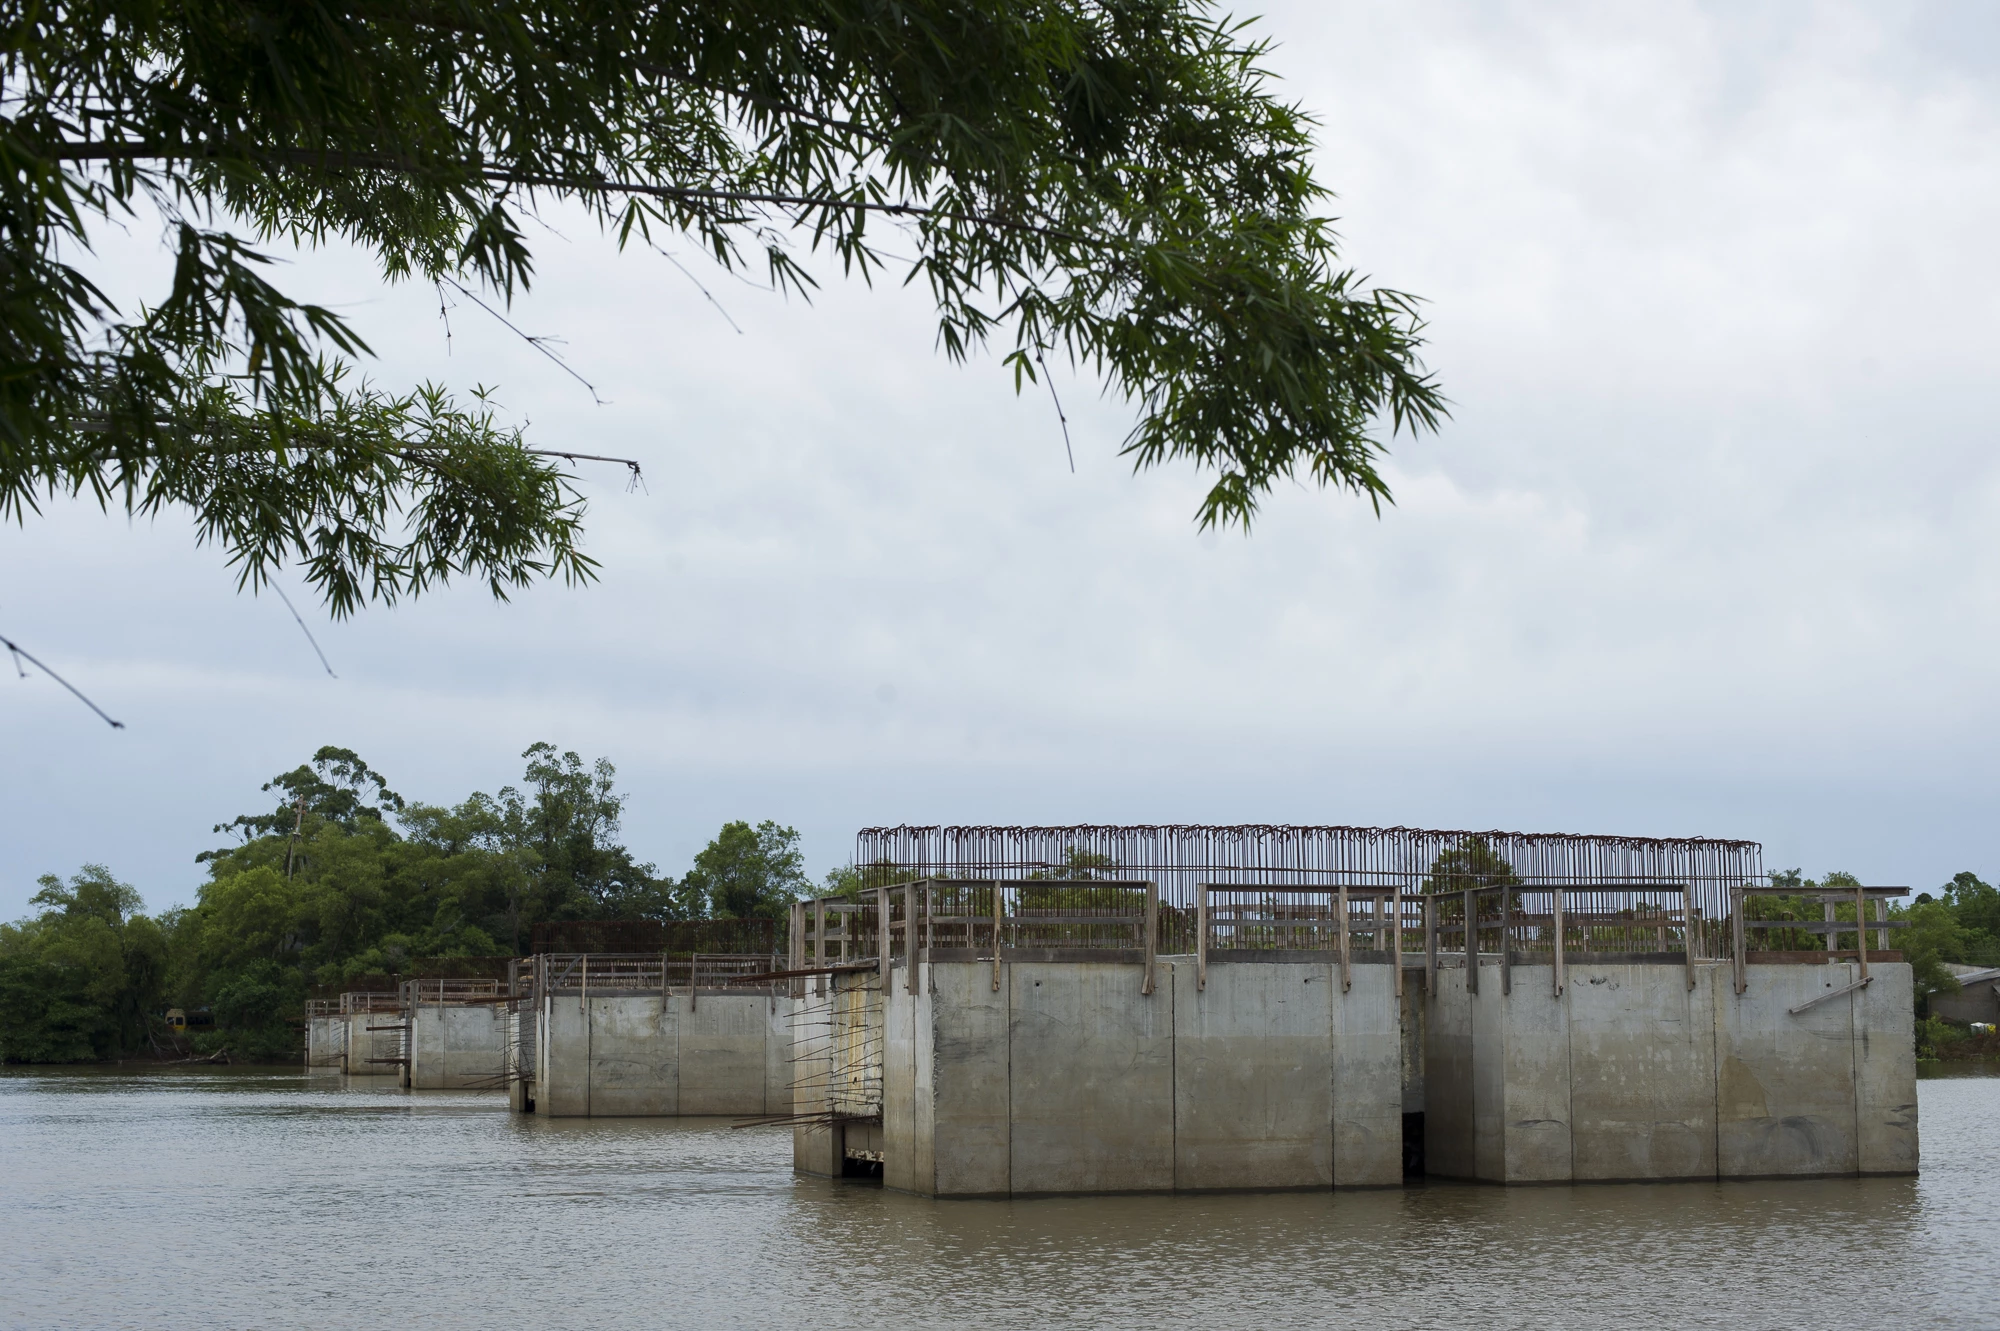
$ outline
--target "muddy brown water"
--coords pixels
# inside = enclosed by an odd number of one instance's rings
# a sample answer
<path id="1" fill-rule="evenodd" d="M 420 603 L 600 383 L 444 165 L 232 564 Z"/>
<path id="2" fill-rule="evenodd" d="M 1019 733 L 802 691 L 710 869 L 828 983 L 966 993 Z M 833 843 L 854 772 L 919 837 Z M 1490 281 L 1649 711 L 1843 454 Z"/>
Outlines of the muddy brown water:
<path id="1" fill-rule="evenodd" d="M 0 1326 L 37 1328 L 640 1328 L 1165 1327 L 1732 1328 L 1999 1327 L 2000 1078 L 1926 1080 L 1919 1085 L 1925 1172 L 1918 1178 L 1514 1189 L 1437 1183 L 1394 1192 L 933 1202 L 858 1184 L 794 1179 L 784 1130 L 733 1131 L 721 1120 L 554 1121 L 510 1116 L 497 1094 L 354 1089 L 284 1071 L 9 1071 L 0 1075 Z"/>

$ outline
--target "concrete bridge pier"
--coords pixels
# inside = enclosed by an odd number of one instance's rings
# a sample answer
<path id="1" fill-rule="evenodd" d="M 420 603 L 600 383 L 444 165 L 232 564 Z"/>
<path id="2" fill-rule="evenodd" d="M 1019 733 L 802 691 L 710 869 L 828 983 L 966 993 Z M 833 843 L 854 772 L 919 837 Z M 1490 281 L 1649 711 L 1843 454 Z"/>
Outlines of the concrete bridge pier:
<path id="1" fill-rule="evenodd" d="M 1551 966 L 1513 966 L 1510 993 L 1496 958 L 1481 960 L 1475 993 L 1462 966 L 1440 966 L 1425 1049 L 1425 1163 L 1430 1174 L 1508 1184 L 1915 1173 L 1918 1162 L 1910 966 L 1876 961 L 1864 986 L 1855 963 L 1745 966 L 1746 990 L 1738 995 L 1726 964 L 1571 964 L 1559 996 Z"/>

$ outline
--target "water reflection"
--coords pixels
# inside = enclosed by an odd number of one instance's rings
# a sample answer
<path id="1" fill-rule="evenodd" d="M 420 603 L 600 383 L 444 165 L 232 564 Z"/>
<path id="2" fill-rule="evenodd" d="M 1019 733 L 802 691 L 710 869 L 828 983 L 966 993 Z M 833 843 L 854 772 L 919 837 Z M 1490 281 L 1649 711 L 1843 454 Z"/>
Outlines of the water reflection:
<path id="1" fill-rule="evenodd" d="M 1519 1189 L 1440 1185 L 1393 1192 L 931 1202 L 859 1185 L 793 1180 L 782 1130 L 731 1131 L 718 1121 L 558 1121 L 512 1118 L 492 1094 L 350 1090 L 284 1073 L 0 1075 L 0 1245 L 12 1268 L 0 1314 L 7 1326 L 493 1326 L 910 1327 L 988 1325 L 1259 1327 L 1324 1325 L 1468 1327 L 1727 1326 L 1731 1328 L 2000 1325 L 1984 1215 L 2000 1188 L 2000 1080 L 1927 1081 L 1920 1087 L 1926 1171 L 1923 1178 Z"/>

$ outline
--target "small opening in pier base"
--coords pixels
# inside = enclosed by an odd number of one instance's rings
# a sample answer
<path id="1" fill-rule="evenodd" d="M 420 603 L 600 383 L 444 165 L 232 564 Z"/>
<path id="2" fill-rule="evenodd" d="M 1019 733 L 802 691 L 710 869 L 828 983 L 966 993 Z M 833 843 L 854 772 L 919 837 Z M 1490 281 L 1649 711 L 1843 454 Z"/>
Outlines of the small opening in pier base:
<path id="1" fill-rule="evenodd" d="M 883 1162 L 879 1159 L 869 1159 L 852 1156 L 843 1156 L 841 1177 L 845 1179 L 856 1179 L 881 1181 L 883 1177 Z"/>
<path id="2" fill-rule="evenodd" d="M 1406 1178 L 1423 1176 L 1425 1172 L 1425 1160 L 1424 1145 L 1425 1139 L 1424 1124 L 1425 1116 L 1422 1111 L 1403 1113 L 1403 1174 Z"/>

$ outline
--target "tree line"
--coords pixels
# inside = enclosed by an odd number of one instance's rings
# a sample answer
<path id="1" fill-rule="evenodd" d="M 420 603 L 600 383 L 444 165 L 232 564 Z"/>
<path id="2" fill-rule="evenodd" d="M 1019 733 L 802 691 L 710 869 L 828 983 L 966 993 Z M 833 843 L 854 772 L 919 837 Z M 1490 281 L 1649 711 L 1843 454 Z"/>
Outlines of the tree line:
<path id="1" fill-rule="evenodd" d="M 208 874 L 192 904 L 144 915 L 140 893 L 102 865 L 88 864 L 67 880 L 45 874 L 31 903 L 38 913 L 0 928 L 0 1061 L 76 1062 L 145 1054 L 159 1046 L 168 1007 L 202 1013 L 214 1023 L 195 1036 L 197 1050 L 226 1047 L 238 1058 L 290 1058 L 297 1048 L 296 1023 L 310 990 L 374 973 L 399 973 L 411 958 L 520 956 L 540 921 L 786 917 L 790 902 L 809 891 L 797 831 L 771 821 L 726 823 L 678 879 L 636 859 L 620 839 L 625 797 L 616 790 L 614 765 L 538 743 L 527 749 L 521 782 L 447 806 L 405 800 L 354 751 L 330 746 L 262 786 L 270 804 L 213 828 L 230 842 L 196 856 Z"/>
<path id="2" fill-rule="evenodd" d="M 620 840 L 624 804 L 612 763 L 537 743 L 527 748 L 521 782 L 447 806 L 407 801 L 351 750 L 329 747 L 262 786 L 268 805 L 211 829 L 231 842 L 196 856 L 208 873 L 194 904 L 146 916 L 139 892 L 101 865 L 89 864 L 66 880 L 46 874 L 31 901 L 37 914 L 0 928 L 0 1061 L 73 1062 L 147 1053 L 155 1048 L 168 1007 L 203 1013 L 214 1024 L 195 1037 L 197 1050 L 225 1047 L 240 1058 L 286 1058 L 297 1049 L 296 1024 L 309 991 L 373 974 L 398 973 L 414 958 L 520 956 L 540 922 L 605 919 L 786 918 L 790 902 L 811 894 L 796 831 L 771 821 L 726 823 L 678 879 L 636 859 Z M 1968 871 L 1890 911 L 1907 924 L 1893 940 L 1913 966 L 1920 1050 L 1948 1055 L 1964 1034 L 1922 1011 L 1929 995 L 1958 989 L 1948 964 L 2000 966 L 2000 890 Z M 1434 881 L 1516 882 L 1505 862 L 1482 846 L 1453 852 L 1433 866 Z M 1793 869 L 1773 872 L 1771 882 L 1799 889 L 1798 899 L 1763 900 L 1773 919 L 1810 917 L 1808 894 L 1856 885 L 1839 871 L 1814 880 Z M 873 866 L 832 870 L 824 890 L 853 896 L 886 872 Z M 1109 861 L 1073 852 L 1060 877 L 1091 880 L 1110 870 Z"/>

